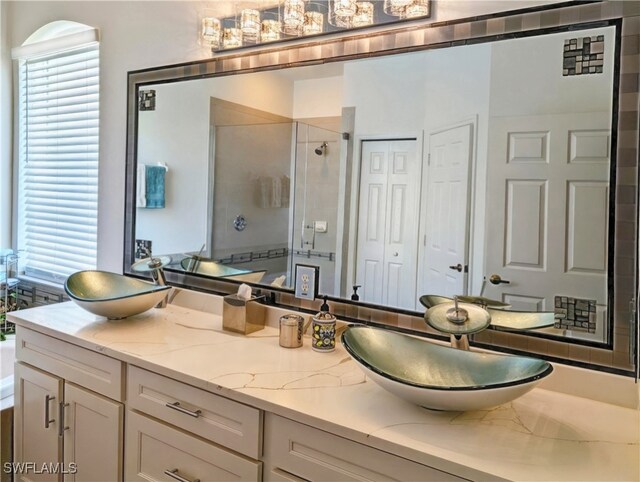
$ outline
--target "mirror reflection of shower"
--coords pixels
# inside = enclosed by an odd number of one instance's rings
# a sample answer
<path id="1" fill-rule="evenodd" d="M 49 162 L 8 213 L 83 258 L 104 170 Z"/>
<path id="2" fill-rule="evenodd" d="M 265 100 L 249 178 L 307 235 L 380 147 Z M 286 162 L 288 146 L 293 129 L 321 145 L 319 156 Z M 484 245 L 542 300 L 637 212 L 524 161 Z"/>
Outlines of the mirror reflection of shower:
<path id="1" fill-rule="evenodd" d="M 323 156 L 326 155 L 328 144 L 326 141 L 323 141 L 321 145 L 317 148 L 314 150 L 315 154 L 319 156 Z"/>

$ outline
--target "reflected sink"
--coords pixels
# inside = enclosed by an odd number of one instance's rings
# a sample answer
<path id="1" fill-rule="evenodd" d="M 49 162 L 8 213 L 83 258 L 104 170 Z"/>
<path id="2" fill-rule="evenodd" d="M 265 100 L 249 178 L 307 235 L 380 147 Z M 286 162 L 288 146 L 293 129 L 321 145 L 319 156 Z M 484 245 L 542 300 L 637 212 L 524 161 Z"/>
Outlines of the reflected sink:
<path id="1" fill-rule="evenodd" d="M 94 314 L 107 317 L 109 319 L 121 319 L 141 313 L 150 309 L 160 302 L 168 293 L 170 286 L 159 286 L 133 278 L 105 271 L 80 271 L 69 276 L 65 283 L 65 291 L 74 302 L 84 309 Z"/>
<path id="2" fill-rule="evenodd" d="M 342 342 L 347 351 L 371 380 L 392 393 L 406 400 L 429 409 L 459 411 L 487 409 L 510 401 L 526 393 L 553 371 L 552 365 L 545 361 L 527 357 L 465 351 L 438 345 L 423 339 L 388 330 L 363 326 L 351 325 L 343 333 Z"/>

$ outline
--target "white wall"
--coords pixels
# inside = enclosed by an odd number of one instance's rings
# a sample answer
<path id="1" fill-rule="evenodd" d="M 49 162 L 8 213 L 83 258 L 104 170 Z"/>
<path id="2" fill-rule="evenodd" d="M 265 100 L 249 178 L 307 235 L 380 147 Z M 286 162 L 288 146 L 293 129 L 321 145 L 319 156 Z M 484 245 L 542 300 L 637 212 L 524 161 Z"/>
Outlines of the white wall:
<path id="1" fill-rule="evenodd" d="M 611 111 L 613 66 L 614 27 L 597 29 L 589 29 L 587 34 L 582 31 L 575 31 L 492 43 L 492 56 L 491 69 L 494 74 L 491 86 L 491 116 L 541 115 L 545 114 Z M 562 77 L 564 39 L 578 38 L 604 34 L 606 48 L 603 73 Z M 522 88 L 523 84 L 530 86 L 525 92 Z"/>
<path id="2" fill-rule="evenodd" d="M 197 33 L 200 13 L 205 6 L 210 7 L 212 2 L 132 1 L 111 2 L 55 1 L 47 2 L 1 1 L 0 7 L 10 30 L 7 42 L 2 45 L 3 50 L 22 44 L 28 36 L 43 25 L 56 20 L 71 20 L 99 28 L 101 32 L 101 63 L 100 166 L 98 234 L 98 268 L 120 272 L 122 270 L 124 223 L 124 188 L 125 172 L 127 71 L 206 58 L 210 55 L 206 49 L 198 45 Z M 520 8 L 550 2 L 537 0 L 509 1 L 488 1 L 468 0 L 456 2 L 439 2 L 434 5 L 434 19 L 439 21 L 507 9 Z M 3 102 L 2 112 L 5 112 L 6 95 L 1 97 Z M 6 165 L 9 159 L 1 158 Z"/>
<path id="3" fill-rule="evenodd" d="M 295 82 L 293 99 L 294 105 L 293 118 L 298 119 L 322 117 L 333 117 L 342 115 L 342 103 L 343 76 L 332 77 L 315 79 L 301 80 Z"/>

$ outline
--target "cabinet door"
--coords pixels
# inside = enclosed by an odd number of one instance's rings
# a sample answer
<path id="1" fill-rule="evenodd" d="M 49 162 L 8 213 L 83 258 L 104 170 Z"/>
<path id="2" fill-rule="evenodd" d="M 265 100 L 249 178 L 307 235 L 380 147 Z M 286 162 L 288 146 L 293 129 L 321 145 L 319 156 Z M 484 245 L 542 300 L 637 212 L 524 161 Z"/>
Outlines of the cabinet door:
<path id="1" fill-rule="evenodd" d="M 177 482 L 256 481 L 262 480 L 262 463 L 234 453 L 211 443 L 134 412 L 128 410 L 126 425 L 126 481 L 163 482 Z"/>
<path id="2" fill-rule="evenodd" d="M 113 401 L 67 382 L 64 388 L 65 401 L 64 418 L 65 427 L 64 436 L 64 456 L 65 468 L 72 473 L 66 474 L 64 478 L 65 482 L 70 481 L 116 482 L 123 479 L 123 407 L 120 403 Z"/>
<path id="3" fill-rule="evenodd" d="M 63 391 L 63 380 L 59 378 L 17 362 L 15 368 L 15 403 L 14 448 L 15 462 L 28 462 L 34 465 L 28 473 L 16 473 L 15 480 L 20 481 L 57 481 L 61 479 L 61 475 L 56 473 L 52 470 L 41 470 L 44 466 L 53 467 L 62 460 L 62 443 L 58 433 L 59 429 L 59 404 L 62 399 Z"/>

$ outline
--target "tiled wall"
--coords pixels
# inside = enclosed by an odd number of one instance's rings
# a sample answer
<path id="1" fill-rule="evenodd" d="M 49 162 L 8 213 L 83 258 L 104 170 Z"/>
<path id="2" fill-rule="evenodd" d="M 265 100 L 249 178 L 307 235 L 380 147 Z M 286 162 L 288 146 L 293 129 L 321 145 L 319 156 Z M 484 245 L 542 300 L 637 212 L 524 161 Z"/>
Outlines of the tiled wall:
<path id="1" fill-rule="evenodd" d="M 324 40 L 308 44 L 259 49 L 215 57 L 211 60 L 131 74 L 129 78 L 129 102 L 136 102 L 135 83 L 174 78 L 192 78 L 223 73 L 246 72 L 267 67 L 299 65 L 309 62 L 340 60 L 430 48 L 437 48 L 475 43 L 483 38 L 602 20 L 624 18 L 622 29 L 618 124 L 617 136 L 615 251 L 613 351 L 538 337 L 488 330 L 474 337 L 477 342 L 529 352 L 555 358 L 612 368 L 629 373 L 633 366 L 629 356 L 630 326 L 630 300 L 635 294 L 637 244 L 638 122 L 640 78 L 640 1 L 616 1 L 590 3 L 522 13 L 479 17 L 466 22 L 423 23 L 372 34 L 360 34 Z M 352 319 L 430 333 L 421 316 L 336 302 L 331 307 L 338 315 Z M 135 228 L 131 214 L 135 161 L 135 129 L 129 129 L 127 158 L 127 224 L 125 228 L 126 239 L 131 239 Z M 170 281 L 204 289 L 231 292 L 236 285 L 203 279 L 188 279 L 183 275 L 171 274 Z M 320 303 L 301 302 L 285 292 L 279 301 L 283 304 L 315 310 Z M 134 126 L 135 110 L 129 109 L 129 123 Z M 131 246 L 125 246 L 125 260 L 130 259 Z"/>

